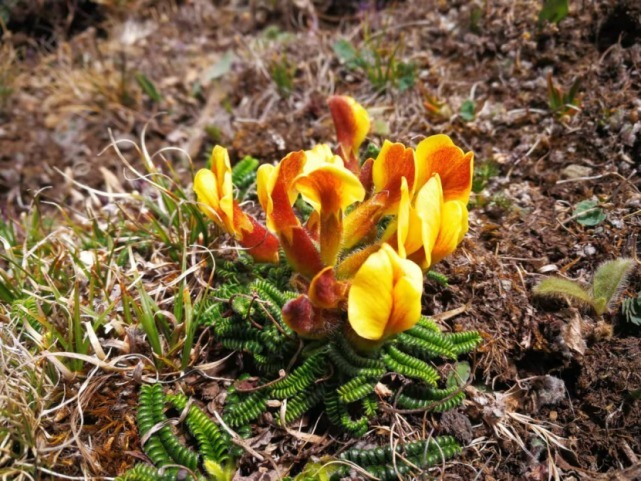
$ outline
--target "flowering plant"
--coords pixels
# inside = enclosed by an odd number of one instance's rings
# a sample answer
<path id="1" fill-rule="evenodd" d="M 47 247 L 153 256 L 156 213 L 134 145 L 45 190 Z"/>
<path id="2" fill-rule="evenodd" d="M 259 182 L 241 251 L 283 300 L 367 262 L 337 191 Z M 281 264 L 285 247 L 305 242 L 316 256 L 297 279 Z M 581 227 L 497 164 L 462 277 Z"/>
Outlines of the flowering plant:
<path id="1" fill-rule="evenodd" d="M 234 199 L 229 157 L 224 147 L 216 146 L 212 152 L 210 169 L 202 169 L 195 175 L 194 188 L 203 211 L 238 241 L 257 262 L 277 262 L 282 252 L 293 270 L 300 295 L 286 303 L 282 310 L 283 321 L 302 338 L 323 339 L 341 329 L 359 348 L 374 345 L 413 327 L 420 320 L 424 270 L 454 251 L 468 230 L 467 204 L 472 184 L 473 152 L 464 153 L 447 135 L 435 135 L 422 140 L 415 149 L 386 140 L 376 157 L 359 162 L 359 150 L 369 130 L 370 121 L 365 109 L 349 96 L 332 96 L 328 102 L 339 144 L 334 151 L 328 144 L 320 144 L 309 150 L 290 153 L 275 165 L 263 164 L 257 171 L 258 200 L 265 214 L 265 225 L 245 212 Z M 306 219 L 294 206 L 299 197 L 312 208 Z"/>

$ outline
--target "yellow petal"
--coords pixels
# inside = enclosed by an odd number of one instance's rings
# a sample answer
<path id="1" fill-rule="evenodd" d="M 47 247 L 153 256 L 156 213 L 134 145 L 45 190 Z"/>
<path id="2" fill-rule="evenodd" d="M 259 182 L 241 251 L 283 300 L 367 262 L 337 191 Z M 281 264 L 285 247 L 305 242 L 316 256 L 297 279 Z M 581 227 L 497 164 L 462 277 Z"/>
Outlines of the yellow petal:
<path id="1" fill-rule="evenodd" d="M 233 217 L 233 202 L 234 198 L 231 167 L 229 156 L 227 150 L 223 146 L 216 145 L 212 151 L 210 161 L 211 169 L 217 181 L 219 200 L 219 209 L 224 215 L 224 219 L 231 224 Z"/>
<path id="2" fill-rule="evenodd" d="M 389 244 L 383 244 L 380 250 L 370 256 L 363 264 L 353 279 L 348 298 L 348 317 L 351 326 L 360 337 L 371 340 L 378 340 L 406 330 L 417 322 L 420 316 L 423 279 L 420 267 L 411 261 L 401 258 Z"/>
<path id="3" fill-rule="evenodd" d="M 407 260 L 403 260 L 403 275 L 394 286 L 393 295 L 393 310 L 383 336 L 387 337 L 404 331 L 413 327 L 419 319 L 421 314 L 421 301 L 423 285 L 423 279 L 422 272 L 419 266 L 412 262 Z"/>
<path id="4" fill-rule="evenodd" d="M 387 253 L 381 249 L 366 260 L 353 278 L 348 297 L 348 317 L 350 325 L 359 336 L 366 339 L 377 340 L 382 338 L 393 307 L 393 271 L 392 264 Z"/>
<path id="5" fill-rule="evenodd" d="M 303 168 L 303 174 L 308 173 L 327 164 L 336 165 L 340 167 L 344 167 L 344 162 L 340 156 L 334 154 L 331 148 L 328 144 L 317 144 L 310 150 L 305 151 L 306 162 Z"/>
<path id="6" fill-rule="evenodd" d="M 435 175 L 420 189 L 416 197 L 414 206 L 417 216 L 420 220 L 421 232 L 421 243 L 423 247 L 424 259 L 420 266 L 425 270 L 433 263 L 432 252 L 442 225 L 442 217 L 443 195 L 439 176 Z"/>
<path id="7" fill-rule="evenodd" d="M 272 223 L 273 201 L 271 197 L 271 193 L 273 190 L 276 179 L 275 166 L 268 164 L 262 164 L 257 171 L 257 196 L 262 208 L 266 215 L 267 225 L 270 230 L 275 231 L 275 227 Z"/>
<path id="8" fill-rule="evenodd" d="M 411 204 L 409 189 L 405 178 L 403 178 L 401 189 L 401 196 L 399 204 L 396 226 L 398 251 L 399 255 L 404 258 L 420 249 L 423 244 L 422 218 L 417 211 Z"/>
<path id="9" fill-rule="evenodd" d="M 212 171 L 207 169 L 200 169 L 197 173 L 194 179 L 194 190 L 201 205 L 203 212 L 219 224 L 223 225 L 221 217 L 218 213 L 220 203 L 216 178 Z"/>
<path id="10" fill-rule="evenodd" d="M 442 217 L 440 230 L 432 252 L 432 262 L 436 263 L 454 251 L 468 230 L 468 214 L 466 206 L 463 202 L 454 200 L 445 202 L 442 209 Z"/>

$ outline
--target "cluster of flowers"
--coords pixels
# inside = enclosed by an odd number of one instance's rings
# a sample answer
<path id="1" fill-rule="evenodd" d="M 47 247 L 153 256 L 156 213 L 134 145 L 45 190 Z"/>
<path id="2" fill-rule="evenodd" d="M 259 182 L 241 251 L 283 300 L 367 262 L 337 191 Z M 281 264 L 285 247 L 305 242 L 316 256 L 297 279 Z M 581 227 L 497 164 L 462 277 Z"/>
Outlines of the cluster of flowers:
<path id="1" fill-rule="evenodd" d="M 335 96 L 327 100 L 339 140 L 336 152 L 328 144 L 320 144 L 309 150 L 290 153 L 276 165 L 263 164 L 257 171 L 257 195 L 266 217 L 266 227 L 242 210 L 234 199 L 230 161 L 226 149 L 216 145 L 211 155 L 211 169 L 201 169 L 195 177 L 194 188 L 203 211 L 239 242 L 257 262 L 278 262 L 280 248 L 297 275 L 296 285 L 303 294 L 285 305 L 282 313 L 287 324 L 302 337 L 320 340 L 343 326 L 351 338 L 378 342 L 412 327 L 420 318 L 424 270 L 454 251 L 468 229 L 467 206 L 472 184 L 473 152 L 464 153 L 447 135 L 435 135 L 422 140 L 415 150 L 386 140 L 376 158 L 359 162 L 359 149 L 369 130 L 370 123 L 366 110 L 349 96 Z M 299 196 L 314 209 L 305 222 L 301 222 L 294 205 Z"/>

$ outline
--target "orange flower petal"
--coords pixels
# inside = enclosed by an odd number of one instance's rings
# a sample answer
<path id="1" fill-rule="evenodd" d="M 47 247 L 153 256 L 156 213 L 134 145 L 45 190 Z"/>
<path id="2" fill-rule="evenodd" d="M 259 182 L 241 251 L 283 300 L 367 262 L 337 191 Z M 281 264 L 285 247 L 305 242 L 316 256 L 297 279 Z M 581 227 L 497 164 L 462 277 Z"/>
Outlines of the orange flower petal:
<path id="1" fill-rule="evenodd" d="M 435 173 L 440 175 L 443 189 L 444 201 L 459 200 L 467 204 L 471 190 L 473 170 L 473 152 L 464 153 L 460 148 L 455 146 L 448 136 L 440 134 L 425 139 L 418 144 L 416 154 L 418 175 L 417 176 L 417 186 L 423 185 Z"/>
<path id="2" fill-rule="evenodd" d="M 346 283 L 337 281 L 335 277 L 334 267 L 329 266 L 320 271 L 312 280 L 309 287 L 308 294 L 313 304 L 317 307 L 327 309 L 336 309 L 345 299 L 348 287 Z"/>
<path id="3" fill-rule="evenodd" d="M 235 220 L 242 218 L 242 227 L 238 227 L 237 231 L 238 233 L 237 238 L 240 245 L 247 249 L 249 254 L 253 257 L 256 262 L 271 263 L 278 263 L 279 257 L 279 240 L 261 224 L 252 217 L 242 212 L 236 203 L 235 207 L 239 210 L 242 215 L 235 216 Z"/>
<path id="4" fill-rule="evenodd" d="M 385 191 L 389 192 L 388 204 L 386 209 L 386 213 L 391 213 L 396 210 L 401 193 L 401 183 L 403 178 L 406 178 L 410 193 L 413 193 L 415 178 L 415 160 L 413 148 L 406 148 L 403 144 L 397 143 L 392 143 L 386 140 L 383 145 L 379 154 L 374 162 L 372 175 L 373 179 L 374 189 L 377 192 Z"/>
<path id="5" fill-rule="evenodd" d="M 366 110 L 352 98 L 347 96 L 333 96 L 328 99 L 328 104 L 336 130 L 337 138 L 342 150 L 342 156 L 346 166 L 353 172 L 358 172 L 359 167 L 358 156 L 358 151 L 360 146 L 369 132 L 370 124 L 369 117 Z"/>
<path id="6" fill-rule="evenodd" d="M 312 205 L 314 209 L 322 213 L 335 213 L 341 211 L 354 202 L 362 201 L 365 195 L 365 190 L 356 176 L 347 169 L 333 165 L 325 165 L 307 173 L 297 177 L 294 183 L 295 188 L 299 191 L 306 201 Z"/>
<path id="7" fill-rule="evenodd" d="M 325 267 L 321 259 L 320 254 L 315 244 L 306 229 L 301 226 L 294 226 L 279 231 L 278 234 L 281 246 L 285 252 L 287 260 L 293 269 L 309 279 L 313 278 L 317 273 Z"/>
<path id="8" fill-rule="evenodd" d="M 277 166 L 263 165 L 257 170 L 257 194 L 261 205 L 266 214 L 268 228 L 275 232 L 282 231 L 289 227 L 301 225 L 291 207 L 299 194 L 294 187 L 294 180 L 302 171 L 306 159 L 303 151 L 289 153 Z"/>

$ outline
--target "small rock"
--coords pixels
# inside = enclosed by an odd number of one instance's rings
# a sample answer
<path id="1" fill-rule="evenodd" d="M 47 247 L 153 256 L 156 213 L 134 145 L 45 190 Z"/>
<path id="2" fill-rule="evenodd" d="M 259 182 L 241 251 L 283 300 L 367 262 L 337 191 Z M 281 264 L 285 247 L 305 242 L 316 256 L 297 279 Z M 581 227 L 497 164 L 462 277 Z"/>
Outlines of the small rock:
<path id="1" fill-rule="evenodd" d="M 447 432 L 466 444 L 470 443 L 474 437 L 473 432 L 472 425 L 468 417 L 459 411 L 446 411 L 441 418 L 441 425 L 444 431 Z"/>
<path id="2" fill-rule="evenodd" d="M 573 179 L 585 177 L 588 177 L 592 175 L 593 169 L 589 167 L 576 164 L 571 164 L 561 171 L 562 177 L 569 179 Z"/>
<path id="3" fill-rule="evenodd" d="M 565 398 L 566 394 L 566 387 L 563 380 L 553 376 L 547 375 L 540 378 L 540 383 L 537 387 L 537 394 L 540 405 L 555 405 Z"/>

